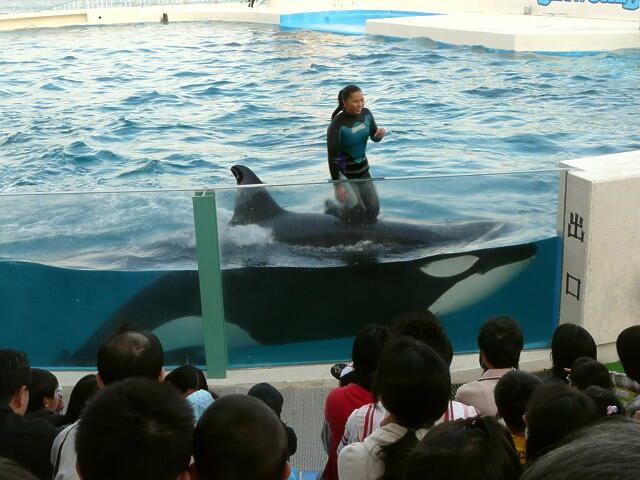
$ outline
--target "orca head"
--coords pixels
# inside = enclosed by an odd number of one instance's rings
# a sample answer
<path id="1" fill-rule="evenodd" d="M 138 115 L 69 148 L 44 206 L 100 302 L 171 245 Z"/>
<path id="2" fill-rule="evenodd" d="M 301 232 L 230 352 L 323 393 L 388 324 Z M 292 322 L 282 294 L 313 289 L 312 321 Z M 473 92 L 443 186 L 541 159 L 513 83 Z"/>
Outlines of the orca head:
<path id="1" fill-rule="evenodd" d="M 437 278 L 445 282 L 449 279 L 452 283 L 451 287 L 444 291 L 428 309 L 439 314 L 448 314 L 462 309 L 474 304 L 496 292 L 515 278 L 534 260 L 538 248 L 534 243 L 492 248 L 459 254 L 451 254 L 438 256 L 428 262 L 421 267 L 422 273 L 431 278 Z"/>
<path id="2" fill-rule="evenodd" d="M 265 188 L 239 188 L 236 192 L 236 202 L 233 217 L 229 223 L 232 225 L 243 225 L 263 222 L 286 212 L 283 208 L 279 206 Z M 235 177 L 238 185 L 254 185 L 263 183 L 258 177 L 250 168 L 240 165 L 235 165 L 231 167 L 231 171 Z"/>

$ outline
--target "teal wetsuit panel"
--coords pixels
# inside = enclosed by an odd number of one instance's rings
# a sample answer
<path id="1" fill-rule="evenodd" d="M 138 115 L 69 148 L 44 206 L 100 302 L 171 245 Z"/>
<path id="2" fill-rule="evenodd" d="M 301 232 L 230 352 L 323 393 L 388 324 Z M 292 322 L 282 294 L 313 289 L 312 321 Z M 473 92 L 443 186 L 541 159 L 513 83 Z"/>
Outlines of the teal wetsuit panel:
<path id="1" fill-rule="evenodd" d="M 354 163 L 362 163 L 365 159 L 366 149 L 370 128 L 372 118 L 371 115 L 365 115 L 364 122 L 355 121 L 351 127 L 344 125 L 340 126 L 339 137 L 339 143 L 342 151 L 346 152 L 350 156 Z"/>
<path id="2" fill-rule="evenodd" d="M 332 179 L 337 180 L 341 171 L 347 178 L 360 178 L 368 172 L 368 163 L 366 155 L 367 142 L 369 138 L 376 142 L 381 140 L 374 137 L 377 127 L 374 117 L 368 109 L 363 108 L 359 115 L 352 115 L 344 111 L 340 112 L 332 121 L 327 131 L 327 140 L 328 162 Z"/>

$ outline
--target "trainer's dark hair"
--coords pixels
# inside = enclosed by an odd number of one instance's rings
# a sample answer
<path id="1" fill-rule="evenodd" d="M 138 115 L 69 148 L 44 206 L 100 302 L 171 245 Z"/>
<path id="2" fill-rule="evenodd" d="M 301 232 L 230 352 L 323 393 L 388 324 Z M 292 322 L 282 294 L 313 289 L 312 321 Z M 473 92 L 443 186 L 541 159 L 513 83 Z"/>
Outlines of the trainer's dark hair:
<path id="1" fill-rule="evenodd" d="M 381 480 L 402 479 L 403 466 L 407 456 L 418 441 L 414 431 L 421 428 L 430 428 L 446 411 L 450 398 L 451 381 L 448 367 L 438 352 L 426 344 L 409 337 L 398 337 L 391 340 L 382 352 L 375 381 L 374 393 L 388 411 L 393 414 L 399 424 L 408 429 L 405 435 L 395 442 L 382 447 L 379 454 L 386 466 Z"/>
<path id="2" fill-rule="evenodd" d="M 29 400 L 26 413 L 34 412 L 44 408 L 44 399 L 49 398 L 53 399 L 56 394 L 56 390 L 59 384 L 57 378 L 49 371 L 36 368 L 31 368 L 31 382 L 29 386 Z"/>
<path id="3" fill-rule="evenodd" d="M 488 417 L 477 417 L 442 423 L 435 427 L 422 439 L 408 459 L 404 480 L 420 480 L 433 478 L 440 480 L 517 480 L 522 472 L 522 468 L 509 433 L 495 419 Z"/>
<path id="4" fill-rule="evenodd" d="M 453 350 L 451 342 L 439 319 L 429 310 L 424 312 L 413 312 L 401 315 L 395 318 L 391 327 L 391 334 L 394 336 L 408 336 L 420 341 L 424 342 L 434 349 L 440 355 L 447 365 L 451 364 L 453 357 Z"/>
<path id="5" fill-rule="evenodd" d="M 354 340 L 352 348 L 352 357 L 355 382 L 366 390 L 371 391 L 373 380 L 378 364 L 378 360 L 383 349 L 389 338 L 389 327 L 381 325 L 371 324 L 363 328 L 358 334 Z"/>
<path id="6" fill-rule="evenodd" d="M 528 372 L 518 370 L 514 370 L 503 375 L 498 382 L 495 388 L 494 393 L 495 401 L 499 415 L 503 418 L 508 428 L 514 432 L 523 433 L 526 427 L 523 418 L 526 409 L 527 403 L 535 390 L 542 382 L 539 378 Z"/>
<path id="7" fill-rule="evenodd" d="M 567 383 L 565 369 L 569 369 L 577 358 L 582 357 L 587 357 L 597 360 L 597 348 L 594 339 L 588 331 L 579 325 L 568 323 L 558 325 L 553 335 L 551 344 L 552 368 L 552 372 L 555 379 Z"/>
<path id="8" fill-rule="evenodd" d="M 115 383 L 101 390 L 87 406 L 81 414 L 75 442 L 78 466 L 84 480 L 174 480 L 182 473 L 188 470 L 191 453 L 191 442 L 194 429 L 194 418 L 190 406 L 174 387 L 144 378 L 129 378 Z"/>
<path id="9" fill-rule="evenodd" d="M 55 423 L 58 425 L 68 425 L 75 422 L 79 417 L 88 400 L 96 394 L 98 390 L 98 386 L 95 374 L 88 374 L 81 378 L 74 386 L 68 401 L 65 414 L 60 416 L 60 419 Z"/>
<path id="10" fill-rule="evenodd" d="M 570 384 L 581 390 L 583 390 L 590 386 L 595 385 L 604 388 L 610 388 L 613 386 L 610 378 L 609 371 L 605 365 L 588 357 L 580 357 L 572 363 L 571 372 L 569 376 Z"/>
<path id="11" fill-rule="evenodd" d="M 273 410 L 260 400 L 251 396 L 234 394 L 221 397 L 203 413 L 196 426 L 193 444 L 193 455 L 196 469 L 201 480 L 279 480 L 284 476 L 288 454 L 288 441 L 284 426 Z"/>
<path id="12" fill-rule="evenodd" d="M 5 480 L 38 480 L 36 476 L 16 462 L 8 458 L 0 457 L 0 479 Z"/>
<path id="13" fill-rule="evenodd" d="M 175 369 L 165 376 L 164 381 L 171 384 L 179 390 L 184 395 L 190 390 L 206 389 L 206 384 L 203 389 L 200 373 L 202 373 L 199 369 L 191 365 L 184 365 Z"/>
<path id="14" fill-rule="evenodd" d="M 607 389 L 594 385 L 584 388 L 584 393 L 591 398 L 595 405 L 600 416 L 605 417 L 620 415 L 625 416 L 625 408 L 610 388 Z"/>
<path id="15" fill-rule="evenodd" d="M 617 353 L 627 376 L 640 383 L 640 325 L 634 325 L 623 330 L 619 335 L 616 342 Z"/>
<path id="16" fill-rule="evenodd" d="M 333 120 L 338 114 L 340 112 L 344 109 L 344 103 L 352 94 L 362 90 L 358 86 L 354 85 L 348 85 L 339 91 L 338 98 L 338 106 L 332 114 L 331 119 Z"/>
<path id="17" fill-rule="evenodd" d="M 526 417 L 528 435 L 527 440 L 527 459 L 530 464 L 540 456 L 554 448 L 568 435 L 596 421 L 599 417 L 594 403 L 587 395 L 580 391 L 560 383 L 550 383 L 539 386 L 531 397 L 527 406 Z"/>
<path id="18" fill-rule="evenodd" d="M 506 368 L 518 368 L 520 355 L 524 343 L 522 330 L 520 326 L 511 316 L 505 315 L 489 318 L 480 328 L 477 340 L 479 348 L 484 354 L 487 361 L 491 363 L 492 367 L 497 369 Z"/>
<path id="19" fill-rule="evenodd" d="M 97 369 L 101 379 L 105 385 L 130 377 L 144 377 L 157 381 L 162 371 L 164 358 L 162 346 L 156 334 L 127 325 L 125 325 L 112 334 L 100 347 L 97 354 Z"/>
<path id="20" fill-rule="evenodd" d="M 640 423 L 620 417 L 605 419 L 580 431 L 568 438 L 568 442 L 539 458 L 534 464 L 529 467 L 521 478 L 525 480 L 625 480 L 637 477 L 640 470 L 640 442 L 636 439 L 640 438 Z"/>
<path id="21" fill-rule="evenodd" d="M 0 349 L 0 404 L 9 404 L 17 392 L 24 386 L 29 386 L 31 381 L 31 372 L 28 357 L 24 352 L 10 349 Z"/>

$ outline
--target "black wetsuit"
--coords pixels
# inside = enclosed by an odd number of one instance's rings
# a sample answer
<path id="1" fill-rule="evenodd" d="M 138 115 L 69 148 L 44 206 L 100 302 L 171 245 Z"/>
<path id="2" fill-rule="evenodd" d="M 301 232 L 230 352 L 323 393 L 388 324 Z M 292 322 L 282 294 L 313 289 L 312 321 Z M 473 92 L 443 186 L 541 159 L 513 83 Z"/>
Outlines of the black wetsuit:
<path id="1" fill-rule="evenodd" d="M 371 112 L 364 107 L 359 115 L 352 115 L 342 110 L 332 121 L 327 131 L 327 140 L 328 162 L 332 180 L 340 180 L 340 172 L 348 179 L 366 179 L 371 178 L 366 153 L 367 142 L 370 137 L 374 142 L 378 142 L 382 139 L 374 136 L 377 130 L 377 126 Z M 354 182 L 350 184 L 358 197 L 358 204 L 350 209 L 343 208 L 334 213 L 341 219 L 352 221 L 357 219 L 370 222 L 375 220 L 379 212 L 379 201 L 373 182 Z"/>

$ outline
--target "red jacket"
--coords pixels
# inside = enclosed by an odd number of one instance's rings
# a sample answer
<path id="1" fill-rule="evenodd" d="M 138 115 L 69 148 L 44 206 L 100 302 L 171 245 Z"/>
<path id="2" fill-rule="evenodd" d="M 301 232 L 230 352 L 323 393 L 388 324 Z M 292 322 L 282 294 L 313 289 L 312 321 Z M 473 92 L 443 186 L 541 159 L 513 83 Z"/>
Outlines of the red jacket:
<path id="1" fill-rule="evenodd" d="M 349 385 L 333 389 L 329 394 L 325 403 L 325 419 L 329 426 L 331 434 L 331 440 L 329 454 L 323 475 L 323 480 L 338 480 L 337 461 L 337 448 L 342 438 L 346 422 L 350 414 L 356 409 L 362 406 L 373 402 L 373 398 L 371 393 L 355 383 L 350 383 Z"/>

